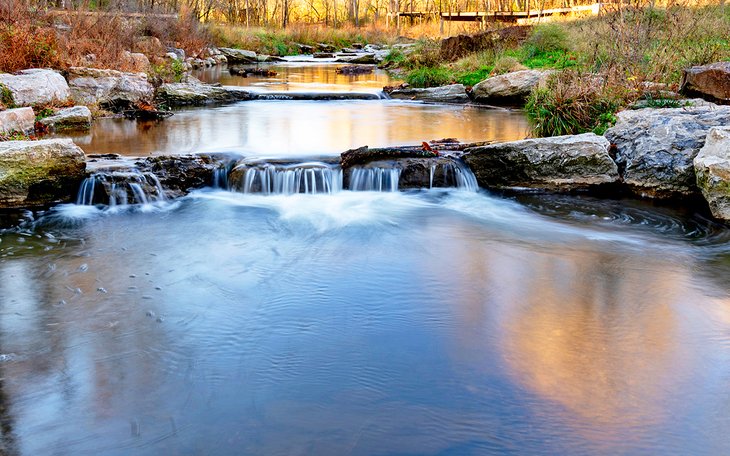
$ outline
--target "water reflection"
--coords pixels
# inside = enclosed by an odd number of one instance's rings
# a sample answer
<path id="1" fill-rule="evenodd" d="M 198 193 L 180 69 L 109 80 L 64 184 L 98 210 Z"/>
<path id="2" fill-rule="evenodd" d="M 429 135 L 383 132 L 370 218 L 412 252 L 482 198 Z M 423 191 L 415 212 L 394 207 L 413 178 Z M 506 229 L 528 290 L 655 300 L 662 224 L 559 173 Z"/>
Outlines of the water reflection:
<path id="1" fill-rule="evenodd" d="M 522 113 L 457 106 L 441 106 L 395 101 L 343 101 L 321 102 L 299 101 L 251 101 L 223 107 L 181 111 L 162 122 L 141 122 L 122 119 L 99 119 L 89 133 L 75 136 L 74 140 L 87 154 L 108 153 L 137 156 L 217 151 L 236 151 L 246 154 L 266 157 L 326 155 L 337 155 L 348 149 L 365 145 L 373 147 L 412 144 L 447 137 L 455 137 L 463 141 L 510 140 L 525 138 L 528 129 L 527 122 Z"/>
<path id="2" fill-rule="evenodd" d="M 369 74 L 350 75 L 337 73 L 336 69 L 343 66 L 342 64 L 323 64 L 315 63 L 273 64 L 264 64 L 257 66 L 249 66 L 253 68 L 264 68 L 276 72 L 275 76 L 268 77 L 262 76 L 251 76 L 245 77 L 230 74 L 225 66 L 219 66 L 197 71 L 193 74 L 202 81 L 209 83 L 221 83 L 222 85 L 248 87 L 257 90 L 287 91 L 354 92 L 381 92 L 384 86 L 401 82 L 391 78 L 385 71 L 374 68 L 373 72 Z"/>
<path id="3" fill-rule="evenodd" d="M 657 215 L 653 231 L 644 224 L 604 237 L 601 228 L 539 216 L 513 203 L 481 194 L 438 191 L 384 194 L 346 192 L 330 195 L 267 196 L 198 192 L 180 203 L 126 211 L 67 206 L 39 223 L 31 236 L 4 231 L 0 245 L 0 348 L 13 356 L 0 363 L 13 443 L 20 454 L 293 454 L 505 454 L 728 453 L 730 444 L 726 436 L 730 321 L 726 291 L 694 272 L 707 268 L 706 252 L 686 241 L 664 238 L 665 219 Z"/>

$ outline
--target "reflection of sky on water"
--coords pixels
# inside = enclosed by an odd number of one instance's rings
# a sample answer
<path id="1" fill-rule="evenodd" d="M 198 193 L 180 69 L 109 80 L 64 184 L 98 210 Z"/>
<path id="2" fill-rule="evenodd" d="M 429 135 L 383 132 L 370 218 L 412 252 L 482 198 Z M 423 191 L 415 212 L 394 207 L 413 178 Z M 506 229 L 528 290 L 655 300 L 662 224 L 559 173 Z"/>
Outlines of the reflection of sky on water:
<path id="1" fill-rule="evenodd" d="M 627 453 L 726 454 L 730 448 L 727 408 L 730 325 L 730 290 L 725 282 L 710 279 L 717 268 L 706 260 L 719 246 L 699 246 L 663 231 L 674 222 L 666 211 L 613 232 L 604 223 L 569 223 L 540 215 L 513 202 L 481 194 L 436 191 L 401 194 L 351 193 L 271 197 L 202 191 L 176 204 L 139 212 L 66 206 L 59 221 L 39 224 L 39 237 L 0 233 L 0 352 L 13 355 L 0 363 L 3 434 L 2 445 L 25 454 L 69 453 L 140 454 L 210 453 L 287 454 L 300 451 L 311 454 L 438 453 L 622 454 Z"/>

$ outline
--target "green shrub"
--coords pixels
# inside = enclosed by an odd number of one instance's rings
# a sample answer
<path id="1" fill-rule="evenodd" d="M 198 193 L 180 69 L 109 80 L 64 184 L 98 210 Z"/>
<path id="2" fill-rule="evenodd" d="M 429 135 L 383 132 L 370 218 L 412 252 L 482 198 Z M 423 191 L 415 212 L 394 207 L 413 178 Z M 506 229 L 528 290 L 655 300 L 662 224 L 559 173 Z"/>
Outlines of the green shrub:
<path id="1" fill-rule="evenodd" d="M 565 52 L 569 50 L 569 45 L 568 36 L 565 30 L 558 24 L 543 24 L 535 27 L 525 44 L 528 51 L 528 57 L 533 57 L 541 54 L 558 51 Z"/>
<path id="2" fill-rule="evenodd" d="M 612 94 L 604 83 L 591 75 L 583 75 L 569 70 L 552 76 L 543 87 L 534 90 L 529 97 L 525 108 L 528 118 L 531 122 L 534 134 L 541 137 L 584 133 L 592 131 L 597 134 L 602 134 L 615 123 L 615 112 L 626 102 L 620 95 Z"/>
<path id="3" fill-rule="evenodd" d="M 15 107 L 15 105 L 12 93 L 8 87 L 1 83 L 0 84 L 0 105 L 10 109 Z"/>

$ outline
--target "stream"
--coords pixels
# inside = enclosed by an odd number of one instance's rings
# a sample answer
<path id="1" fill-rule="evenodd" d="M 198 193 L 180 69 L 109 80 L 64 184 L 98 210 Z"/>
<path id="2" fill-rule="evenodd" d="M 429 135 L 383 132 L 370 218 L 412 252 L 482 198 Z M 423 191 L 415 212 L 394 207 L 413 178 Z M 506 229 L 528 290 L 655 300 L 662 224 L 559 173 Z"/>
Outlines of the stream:
<path id="1" fill-rule="evenodd" d="M 63 204 L 42 213 L 26 213 L 0 233 L 0 455 L 303 454 L 330 455 L 601 454 L 730 454 L 730 231 L 693 207 L 671 208 L 634 200 L 613 200 L 534 193 L 499 195 L 473 188 L 466 180 L 452 187 L 402 191 L 397 188 L 330 184 L 313 193 L 278 183 L 263 193 L 252 186 L 201 189 L 179 199 L 117 205 Z M 386 100 L 308 102 L 256 101 L 222 107 L 185 110 L 147 130 L 133 121 L 98 122 L 90 135 L 76 138 L 87 153 L 120 152 L 134 156 L 207 150 L 230 151 L 261 158 L 333 156 L 350 147 L 416 143 L 452 135 L 464 140 L 524 138 L 526 124 L 520 113 Z M 327 179 L 339 179 L 330 167 L 315 165 Z M 290 75 L 321 67 L 292 67 Z"/>

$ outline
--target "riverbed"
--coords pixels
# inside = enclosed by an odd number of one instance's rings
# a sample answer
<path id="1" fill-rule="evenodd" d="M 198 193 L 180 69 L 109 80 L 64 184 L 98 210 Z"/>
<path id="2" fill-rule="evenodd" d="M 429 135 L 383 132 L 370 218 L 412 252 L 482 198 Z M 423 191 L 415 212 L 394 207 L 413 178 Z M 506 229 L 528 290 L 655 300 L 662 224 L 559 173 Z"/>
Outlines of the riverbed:
<path id="1" fill-rule="evenodd" d="M 111 207 L 69 204 L 41 213 L 28 213 L 0 235 L 0 453 L 27 455 L 289 454 L 727 454 L 730 450 L 728 399 L 730 367 L 730 231 L 695 207 L 672 208 L 635 201 L 529 193 L 502 195 L 456 187 L 386 192 L 334 190 L 317 194 L 256 194 L 209 187 L 173 201 Z M 362 141 L 352 133 L 331 139 L 328 132 L 356 131 L 350 119 L 335 127 L 336 115 L 320 122 L 330 128 L 306 135 L 311 141 L 280 142 L 288 129 L 263 128 L 260 137 L 281 148 L 249 144 L 231 128 L 209 133 L 215 121 L 189 133 L 191 151 L 218 137 L 211 149 L 235 149 L 254 156 L 333 155 Z M 465 109 L 380 100 L 371 102 L 311 102 L 325 117 L 328 108 L 361 112 L 354 105 L 391 112 L 389 103 L 408 105 L 415 127 L 431 128 L 416 113 Z M 296 111 L 297 102 L 262 102 L 263 108 L 244 102 L 228 107 L 183 111 L 170 119 L 215 116 L 240 109 L 267 118 L 267 105 Z M 181 133 L 163 147 L 138 145 L 144 155 L 179 149 Z M 373 146 L 406 139 L 390 136 Z M 435 127 L 433 137 L 452 136 Z M 237 119 L 241 129 L 254 121 Z M 517 132 L 524 125 L 506 120 Z M 486 129 L 507 136 L 499 127 Z"/>

